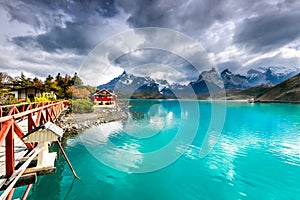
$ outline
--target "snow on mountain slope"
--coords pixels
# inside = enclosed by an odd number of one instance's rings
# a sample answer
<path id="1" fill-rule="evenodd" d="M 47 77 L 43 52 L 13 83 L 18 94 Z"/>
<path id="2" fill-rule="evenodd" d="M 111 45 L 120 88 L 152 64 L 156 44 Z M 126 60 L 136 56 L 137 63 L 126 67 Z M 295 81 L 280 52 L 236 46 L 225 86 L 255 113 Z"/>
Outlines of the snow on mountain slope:
<path id="1" fill-rule="evenodd" d="M 183 85 L 176 83 L 169 84 L 166 80 L 155 80 L 149 77 L 142 77 L 131 74 L 124 73 L 118 77 L 115 78 L 106 84 L 98 86 L 99 89 L 104 88 L 129 94 L 136 92 L 153 93 L 162 95 L 166 97 L 174 97 L 175 94 L 183 97 L 191 95 L 191 91 L 195 94 L 203 94 L 209 92 L 208 87 L 213 91 L 217 91 L 225 87 L 225 89 L 242 89 L 262 85 L 275 85 L 291 77 L 300 72 L 299 68 L 291 67 L 285 67 L 271 66 L 269 67 L 259 67 L 251 69 L 248 71 L 246 76 L 238 74 L 234 74 L 227 69 L 220 74 L 214 69 L 207 71 L 203 71 L 199 76 L 198 81 L 192 81 L 187 85 Z"/>

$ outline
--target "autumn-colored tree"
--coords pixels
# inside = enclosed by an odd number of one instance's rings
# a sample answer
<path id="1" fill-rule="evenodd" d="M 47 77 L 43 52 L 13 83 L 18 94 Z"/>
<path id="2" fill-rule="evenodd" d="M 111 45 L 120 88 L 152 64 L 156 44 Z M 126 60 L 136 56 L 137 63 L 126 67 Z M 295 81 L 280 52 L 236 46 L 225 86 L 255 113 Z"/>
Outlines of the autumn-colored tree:
<path id="1" fill-rule="evenodd" d="M 89 96 L 91 92 L 88 89 L 84 88 L 78 88 L 74 86 L 71 86 L 67 91 L 68 96 L 72 97 L 74 99 L 89 99 Z"/>
<path id="2" fill-rule="evenodd" d="M 39 79 L 36 77 L 33 79 L 33 84 L 32 85 L 39 88 L 43 88 L 43 82 Z"/>
<path id="3" fill-rule="evenodd" d="M 67 74 L 63 76 L 59 73 L 54 77 L 50 75 L 47 76 L 44 82 L 36 77 L 32 79 L 25 76 L 23 72 L 19 76 L 14 79 L 4 72 L 0 72 L 0 84 L 1 82 L 0 88 L 4 86 L 2 84 L 10 82 L 16 87 L 35 86 L 43 89 L 47 92 L 54 92 L 59 99 L 90 99 L 92 95 L 97 89 L 97 88 L 90 86 L 85 86 L 83 82 L 80 78 L 76 72 L 73 77 Z"/>

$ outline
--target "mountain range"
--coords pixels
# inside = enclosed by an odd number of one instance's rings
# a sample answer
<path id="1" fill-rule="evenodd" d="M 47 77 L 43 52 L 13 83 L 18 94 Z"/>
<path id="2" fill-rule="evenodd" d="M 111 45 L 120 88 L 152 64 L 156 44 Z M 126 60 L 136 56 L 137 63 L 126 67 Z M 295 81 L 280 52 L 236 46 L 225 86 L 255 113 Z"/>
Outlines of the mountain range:
<path id="1" fill-rule="evenodd" d="M 272 86 L 282 82 L 295 75 L 300 72 L 300 70 L 296 68 L 271 66 L 272 67 L 261 67 L 249 70 L 245 75 L 235 74 L 226 69 L 219 74 L 214 68 L 208 71 L 204 71 L 201 73 L 196 81 L 190 81 L 189 85 L 184 85 L 176 83 L 170 84 L 165 80 L 155 80 L 149 77 L 144 77 L 136 76 L 132 74 L 128 74 L 124 71 L 121 75 L 117 77 L 105 84 L 98 86 L 99 89 L 105 88 L 109 90 L 112 90 L 122 98 L 153 98 L 166 99 L 173 98 L 204 99 L 208 98 L 210 93 L 217 93 L 225 87 L 227 97 L 233 99 L 245 95 L 249 90 L 250 97 L 254 97 Z M 244 91 L 244 94 L 239 92 Z M 232 96 L 237 95 L 236 97 Z"/>

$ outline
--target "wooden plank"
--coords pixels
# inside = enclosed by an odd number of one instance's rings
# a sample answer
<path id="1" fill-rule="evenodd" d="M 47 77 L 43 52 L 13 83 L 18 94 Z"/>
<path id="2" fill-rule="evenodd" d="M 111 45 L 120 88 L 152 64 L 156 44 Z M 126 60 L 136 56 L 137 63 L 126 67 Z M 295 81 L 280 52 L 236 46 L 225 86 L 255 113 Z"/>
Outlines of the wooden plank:
<path id="1" fill-rule="evenodd" d="M 35 173 L 29 173 L 31 174 L 26 174 L 21 176 L 20 178 L 16 183 L 14 187 L 15 188 L 27 185 L 36 183 L 37 179 L 37 174 Z M 7 185 L 3 185 L 0 189 L 0 191 L 7 189 L 8 186 Z"/>
<path id="2" fill-rule="evenodd" d="M 27 168 L 24 173 L 24 174 L 28 174 L 35 173 L 39 176 L 48 174 L 55 173 L 56 169 L 57 168 L 52 166 L 48 166 L 46 167 L 37 167 Z"/>
<path id="3" fill-rule="evenodd" d="M 0 181 L 0 188 L 4 185 L 7 180 L 6 178 L 1 178 Z"/>
<path id="4" fill-rule="evenodd" d="M 0 123 L 2 123 L 7 121 L 13 118 L 13 116 L 4 116 L 6 117 L 1 117 L 0 119 Z"/>
<path id="5" fill-rule="evenodd" d="M 13 189 L 14 186 L 18 180 L 23 174 L 34 157 L 36 157 L 38 153 L 43 149 L 39 147 L 34 148 L 29 154 L 29 158 L 30 157 L 18 170 L 17 169 L 14 173 L 8 180 L 8 181 L 4 184 L 8 186 L 6 190 L 1 194 L 0 199 L 5 199 Z"/>

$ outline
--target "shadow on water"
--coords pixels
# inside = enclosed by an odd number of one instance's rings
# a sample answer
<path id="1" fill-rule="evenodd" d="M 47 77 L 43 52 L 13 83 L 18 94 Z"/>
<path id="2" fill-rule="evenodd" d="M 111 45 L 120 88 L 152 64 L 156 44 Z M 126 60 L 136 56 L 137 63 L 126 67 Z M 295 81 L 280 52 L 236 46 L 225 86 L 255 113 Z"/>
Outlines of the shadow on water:
<path id="1" fill-rule="evenodd" d="M 47 175 L 38 177 L 37 183 L 33 185 L 30 195 L 29 194 L 28 199 L 41 199 L 45 200 L 47 199 L 52 200 L 57 199 L 61 199 L 62 194 L 64 194 L 66 190 L 67 191 L 65 195 L 63 199 L 67 199 L 72 190 L 75 183 L 75 178 L 72 177 L 68 180 L 66 181 L 70 184 L 66 184 L 65 187 L 69 187 L 68 190 L 67 189 L 63 189 L 61 184 L 66 178 L 65 176 L 66 170 L 70 170 L 62 154 L 57 145 L 58 144 L 52 144 L 52 145 L 49 149 L 50 152 L 57 152 L 57 160 L 55 164 L 56 170 L 56 172 L 52 174 Z M 66 141 L 63 141 L 62 145 L 65 150 L 66 145 Z M 71 180 L 71 178 L 73 178 L 73 180 Z M 77 179 L 77 181 L 81 181 L 79 180 Z"/>
<path id="2" fill-rule="evenodd" d="M 70 186 L 70 187 L 65 196 L 64 199 L 67 199 L 73 188 L 76 178 L 74 178 Z"/>

